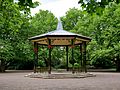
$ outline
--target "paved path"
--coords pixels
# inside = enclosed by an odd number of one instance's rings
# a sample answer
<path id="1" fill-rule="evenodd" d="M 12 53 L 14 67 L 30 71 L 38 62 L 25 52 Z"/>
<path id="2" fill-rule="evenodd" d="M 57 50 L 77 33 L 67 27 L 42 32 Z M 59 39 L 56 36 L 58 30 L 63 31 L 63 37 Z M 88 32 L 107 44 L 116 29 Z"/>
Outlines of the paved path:
<path id="1" fill-rule="evenodd" d="M 96 77 L 92 77 L 76 79 L 47 79 L 33 78 L 25 77 L 23 76 L 27 74 L 31 72 L 23 72 L 15 73 L 17 72 L 13 72 L 11 73 L 0 73 L 0 90 L 120 90 L 120 73 L 106 73 L 98 72 L 94 72 L 95 75 L 96 73 Z"/>

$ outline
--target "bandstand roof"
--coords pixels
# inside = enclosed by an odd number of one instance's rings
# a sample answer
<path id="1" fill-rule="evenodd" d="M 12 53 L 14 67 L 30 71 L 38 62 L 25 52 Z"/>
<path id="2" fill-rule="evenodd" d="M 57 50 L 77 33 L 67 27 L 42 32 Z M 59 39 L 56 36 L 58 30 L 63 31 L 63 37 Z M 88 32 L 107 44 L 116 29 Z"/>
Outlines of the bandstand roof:
<path id="1" fill-rule="evenodd" d="M 74 45 L 80 45 L 83 41 L 87 42 L 91 41 L 91 38 L 89 37 L 78 34 L 72 33 L 73 32 L 69 32 L 65 30 L 63 30 L 63 29 L 61 21 L 58 21 L 57 29 L 53 31 L 43 34 L 39 35 L 29 38 L 29 40 L 32 40 L 30 41 L 35 42 L 41 45 L 48 45 L 48 43 L 49 45 L 48 40 L 51 40 L 51 45 L 56 46 L 58 45 L 63 46 L 67 46 L 71 45 L 71 40 L 74 40 Z"/>

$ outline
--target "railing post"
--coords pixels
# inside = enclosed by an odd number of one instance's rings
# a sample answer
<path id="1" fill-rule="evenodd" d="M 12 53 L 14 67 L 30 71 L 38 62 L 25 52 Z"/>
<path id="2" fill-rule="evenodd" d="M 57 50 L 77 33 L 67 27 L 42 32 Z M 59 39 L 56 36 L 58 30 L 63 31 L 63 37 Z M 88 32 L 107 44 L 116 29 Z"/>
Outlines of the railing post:
<path id="1" fill-rule="evenodd" d="M 87 73 L 86 62 L 86 45 L 87 47 L 85 40 L 83 43 L 83 65 L 85 73 Z"/>
<path id="2" fill-rule="evenodd" d="M 68 57 L 68 46 L 66 46 L 66 65 L 67 71 L 69 71 L 68 62 L 69 64 Z"/>
<path id="3" fill-rule="evenodd" d="M 34 73 L 38 72 L 36 71 L 38 63 L 38 45 L 35 41 L 34 44 Z"/>
<path id="4" fill-rule="evenodd" d="M 48 47 L 49 51 L 49 61 L 48 61 L 49 63 L 48 70 L 49 68 L 48 73 L 51 74 L 51 47 L 52 49 L 51 45 L 51 41 L 52 40 L 48 39 L 48 43 L 49 43 Z"/>

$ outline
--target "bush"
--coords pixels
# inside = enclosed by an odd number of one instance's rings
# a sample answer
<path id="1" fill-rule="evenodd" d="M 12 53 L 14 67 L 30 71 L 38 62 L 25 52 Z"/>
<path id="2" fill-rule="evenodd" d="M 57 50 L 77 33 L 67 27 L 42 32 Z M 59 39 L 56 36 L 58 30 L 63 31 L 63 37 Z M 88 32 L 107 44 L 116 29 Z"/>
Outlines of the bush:
<path id="1" fill-rule="evenodd" d="M 111 62 L 112 61 L 106 58 L 104 58 L 100 57 L 102 58 L 97 58 L 97 59 L 92 61 L 91 64 L 96 68 L 105 68 L 103 69 L 112 68 L 113 67 L 113 63 Z"/>

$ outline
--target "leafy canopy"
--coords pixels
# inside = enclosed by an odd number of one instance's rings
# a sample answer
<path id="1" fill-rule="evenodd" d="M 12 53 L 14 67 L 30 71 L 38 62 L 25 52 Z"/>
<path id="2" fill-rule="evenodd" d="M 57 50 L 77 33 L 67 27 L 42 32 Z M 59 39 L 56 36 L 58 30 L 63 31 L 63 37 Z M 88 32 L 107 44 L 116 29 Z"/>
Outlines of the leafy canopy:
<path id="1" fill-rule="evenodd" d="M 79 0 L 79 2 L 77 3 L 81 4 L 81 5 L 83 9 L 84 10 L 88 12 L 89 13 L 95 13 L 100 15 L 100 13 L 101 15 L 106 5 L 109 5 L 110 2 L 114 2 L 118 4 L 119 2 L 120 4 L 120 0 Z"/>

